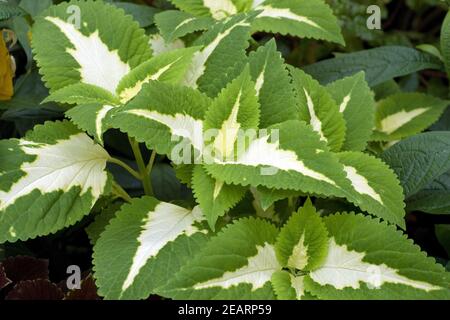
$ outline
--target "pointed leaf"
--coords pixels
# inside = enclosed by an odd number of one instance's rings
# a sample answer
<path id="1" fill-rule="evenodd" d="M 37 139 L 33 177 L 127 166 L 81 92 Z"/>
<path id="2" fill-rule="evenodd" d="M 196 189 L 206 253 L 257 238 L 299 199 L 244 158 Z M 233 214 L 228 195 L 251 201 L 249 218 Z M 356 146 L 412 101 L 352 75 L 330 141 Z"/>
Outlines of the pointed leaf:
<path id="1" fill-rule="evenodd" d="M 290 68 L 293 81 L 297 95 L 297 99 L 300 110 L 300 119 L 305 121 L 311 125 L 314 130 L 318 133 L 322 141 L 326 141 L 332 151 L 339 151 L 344 143 L 346 131 L 346 126 L 344 118 L 335 102 L 327 91 L 315 80 L 300 69 Z"/>
<path id="2" fill-rule="evenodd" d="M 33 27 L 33 49 L 44 80 L 51 91 L 59 89 L 71 84 L 84 83 L 98 86 L 114 94 L 117 86 L 121 79 L 132 69 L 150 58 L 151 52 L 147 44 L 148 40 L 142 28 L 121 10 L 111 5 L 95 1 L 83 1 L 73 0 L 48 8 L 36 21 Z M 71 6 L 80 9 L 74 14 Z"/>
<path id="3" fill-rule="evenodd" d="M 217 219 L 225 214 L 230 209 L 236 205 L 245 195 L 246 188 L 234 185 L 228 185 L 219 180 L 217 180 L 208 175 L 205 170 L 201 165 L 196 165 L 194 169 L 192 180 L 192 187 L 194 195 L 208 222 L 211 229 L 214 230 Z"/>
<path id="4" fill-rule="evenodd" d="M 344 45 L 344 42 L 337 19 L 333 14 L 332 10 L 324 1 L 318 0 L 266 0 L 261 5 L 256 6 L 255 10 L 263 10 L 257 17 L 253 24 L 255 30 L 275 33 L 288 34 L 293 36 L 327 40 Z"/>
<path id="5" fill-rule="evenodd" d="M 293 214 L 281 230 L 275 246 L 278 259 L 282 265 L 284 267 L 307 271 L 316 269 L 322 264 L 327 254 L 328 244 L 328 234 L 326 228 L 311 202 L 308 198 L 303 207 Z"/>
<path id="6" fill-rule="evenodd" d="M 244 14 L 240 14 L 228 19 L 217 23 L 207 32 L 192 44 L 198 46 L 203 46 L 203 49 L 198 51 L 194 56 L 191 66 L 187 73 L 185 80 L 185 84 L 194 88 L 198 88 L 212 97 L 216 96 L 224 86 L 223 79 L 235 67 L 236 62 L 242 68 L 247 59 L 246 52 L 250 35 L 251 28 L 250 23 L 253 17 Z"/>
<path id="7" fill-rule="evenodd" d="M 449 102 L 432 96 L 420 93 L 398 93 L 378 102 L 377 113 L 377 130 L 372 138 L 376 140 L 389 141 L 401 139 L 421 132 L 429 127 L 438 120 L 447 107 Z"/>
<path id="8" fill-rule="evenodd" d="M 95 104 L 93 103 L 103 104 L 116 105 L 120 103 L 116 96 L 112 94 L 108 91 L 100 87 L 83 83 L 76 83 L 65 87 L 51 93 L 43 102 L 44 103 L 53 101 L 64 104 L 64 103 L 71 104 Z"/>
<path id="9" fill-rule="evenodd" d="M 275 41 L 271 40 L 266 45 L 261 47 L 257 51 L 250 53 L 249 62 L 252 76 L 255 86 L 260 105 L 261 114 L 260 119 L 260 127 L 265 128 L 274 124 L 283 122 L 289 120 L 298 119 L 299 114 L 294 94 L 294 87 L 292 86 L 290 77 L 280 53 L 277 50 Z"/>
<path id="10" fill-rule="evenodd" d="M 368 141 L 375 125 L 375 105 L 374 96 L 366 82 L 364 72 L 359 72 L 353 76 L 338 80 L 327 86 L 328 91 L 339 107 L 339 111 L 343 114 L 346 125 L 346 135 L 342 150 L 349 151 L 361 151 L 365 150 Z"/>
<path id="11" fill-rule="evenodd" d="M 171 157 L 173 149 L 180 144 L 180 137 L 186 140 L 190 151 L 191 145 L 198 150 L 202 150 L 203 146 L 203 124 L 204 114 L 211 104 L 211 100 L 196 90 L 190 88 L 166 84 L 158 81 L 153 81 L 147 84 L 144 84 L 142 89 L 136 97 L 123 108 L 118 109 L 112 118 L 110 123 L 112 127 L 117 128 L 135 138 L 140 142 L 145 142 L 150 149 L 154 150 L 159 154 L 164 154 Z"/>
<path id="12" fill-rule="evenodd" d="M 384 219 L 389 222 L 394 223 L 404 228 L 405 224 L 404 218 L 405 212 L 404 195 L 398 179 L 392 170 L 384 163 L 380 160 L 367 154 L 355 152 L 344 152 L 338 154 L 339 159 L 342 164 L 354 190 L 353 194 L 354 198 L 349 200 L 364 210 L 368 212 Z"/>
<path id="13" fill-rule="evenodd" d="M 271 278 L 273 273 L 282 269 L 275 256 L 274 244 L 278 231 L 275 226 L 263 220 L 251 218 L 244 218 L 228 226 L 216 236 L 206 243 L 202 250 L 186 263 L 168 284 L 168 285 L 160 290 L 161 295 L 176 299 L 273 299 L 274 295 L 270 283 Z"/>
<path id="14" fill-rule="evenodd" d="M 198 232 L 202 229 L 199 223 L 204 219 L 198 207 L 191 210 L 167 203 L 148 197 L 143 197 L 123 206 L 103 232 L 94 247 L 94 266 L 96 282 L 99 287 L 99 293 L 108 299 L 140 299 L 147 298 L 157 286 L 162 285 L 171 279 L 174 268 L 189 257 L 192 249 L 189 245 L 194 246 L 202 241 L 204 235 Z"/>
<path id="15" fill-rule="evenodd" d="M 145 83 L 158 80 L 159 81 L 174 84 L 181 82 L 192 60 L 194 53 L 198 50 L 198 46 L 193 48 L 180 49 L 159 55 L 142 64 L 134 69 L 121 80 L 117 88 L 117 94 L 124 105 L 139 93 Z"/>
<path id="16" fill-rule="evenodd" d="M 214 20 L 208 17 L 198 17 L 194 15 L 184 12 L 175 10 L 168 10 L 155 15 L 155 21 L 157 26 L 161 34 L 166 41 L 170 42 L 176 39 L 184 37 L 186 35 L 197 31 L 206 30 L 212 26 L 215 22 Z"/>
<path id="17" fill-rule="evenodd" d="M 305 279 L 305 289 L 322 299 L 450 299 L 450 276 L 441 265 L 435 263 L 434 259 L 430 258 L 394 227 L 381 222 L 377 219 L 353 214 L 339 214 L 323 218 L 330 235 L 328 254 L 325 262 L 320 268 L 310 273 Z"/>
<path id="18" fill-rule="evenodd" d="M 89 212 L 98 198 L 107 191 L 109 186 L 107 174 L 104 170 L 109 156 L 107 152 L 96 144 L 85 134 L 80 132 L 71 124 L 67 122 L 48 122 L 44 125 L 39 125 L 22 140 L 13 139 L 0 141 L 0 171 L 2 179 L 0 183 L 0 242 L 22 240 L 55 232 L 78 221 Z"/>
<path id="19" fill-rule="evenodd" d="M 218 20 L 223 19 L 229 16 L 234 15 L 239 12 L 234 2 L 237 0 L 168 0 L 171 2 L 177 7 L 182 10 L 197 16 L 210 16 Z"/>

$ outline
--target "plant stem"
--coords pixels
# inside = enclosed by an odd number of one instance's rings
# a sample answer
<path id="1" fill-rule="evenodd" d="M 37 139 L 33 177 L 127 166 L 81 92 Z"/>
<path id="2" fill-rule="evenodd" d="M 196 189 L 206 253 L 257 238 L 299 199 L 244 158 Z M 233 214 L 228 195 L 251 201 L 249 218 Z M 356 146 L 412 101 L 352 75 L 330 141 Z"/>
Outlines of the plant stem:
<path id="1" fill-rule="evenodd" d="M 123 168 L 136 178 L 136 179 L 141 180 L 141 177 L 139 173 L 124 162 L 123 161 L 116 158 L 113 158 L 111 157 L 107 160 L 111 163 L 117 164 Z"/>
<path id="2" fill-rule="evenodd" d="M 113 185 L 113 192 L 119 197 L 130 203 L 132 200 L 131 196 L 116 182 L 114 180 Z"/>
<path id="3" fill-rule="evenodd" d="M 139 147 L 139 143 L 134 139 L 133 138 L 129 138 L 130 144 L 137 163 L 139 171 L 140 177 L 140 179 L 142 182 L 145 194 L 148 195 L 152 196 L 153 192 L 149 174 L 147 173 L 147 169 L 143 159 L 142 154 Z"/>
<path id="4" fill-rule="evenodd" d="M 151 178 L 151 174 L 156 157 L 156 152 L 153 150 L 151 154 L 149 162 L 146 168 L 147 173 Z"/>

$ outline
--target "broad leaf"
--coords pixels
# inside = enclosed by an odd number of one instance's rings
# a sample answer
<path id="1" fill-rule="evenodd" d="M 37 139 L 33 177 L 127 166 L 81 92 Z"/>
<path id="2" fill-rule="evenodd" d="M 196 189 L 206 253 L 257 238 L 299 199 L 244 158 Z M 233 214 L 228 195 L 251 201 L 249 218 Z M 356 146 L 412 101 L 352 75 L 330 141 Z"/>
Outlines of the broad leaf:
<path id="1" fill-rule="evenodd" d="M 358 72 L 364 71 L 366 76 L 366 80 L 371 87 L 397 77 L 406 75 L 426 69 L 442 69 L 442 62 L 437 58 L 431 55 L 411 48 L 399 46 L 386 46 L 347 54 L 342 54 L 337 57 L 319 62 L 305 67 L 304 70 L 315 78 L 322 84 L 327 84 L 345 77 L 353 75 Z"/>
<path id="2" fill-rule="evenodd" d="M 201 231 L 202 214 L 198 207 L 192 210 L 183 208 L 169 203 L 160 202 L 153 198 L 145 197 L 138 199 L 134 199 L 132 203 L 124 205 L 111 221 L 94 246 L 94 266 L 96 282 L 99 287 L 100 294 L 108 299 L 138 299 L 147 298 L 157 286 L 162 285 L 171 279 L 173 270 L 185 260 L 190 257 L 193 247 L 201 243 L 204 237 Z"/>
<path id="3" fill-rule="evenodd" d="M 203 48 L 194 54 L 193 61 L 185 79 L 185 84 L 194 88 L 198 88 L 212 97 L 217 95 L 224 86 L 223 82 L 227 75 L 234 68 L 237 62 L 242 67 L 247 59 L 245 50 L 248 46 L 248 42 L 251 28 L 250 23 L 253 17 L 244 14 L 240 14 L 228 19 L 217 23 L 206 33 L 193 43 L 196 46 L 202 46 Z"/>
<path id="4" fill-rule="evenodd" d="M 251 79 L 249 69 L 247 66 L 240 76 L 231 82 L 219 95 L 208 110 L 205 116 L 205 127 L 204 125 L 205 134 L 210 130 L 213 139 L 211 147 L 215 158 L 223 161 L 229 157 L 234 158 L 235 150 L 235 146 L 241 133 L 245 134 L 247 129 L 257 129 L 259 122 L 259 105 L 257 100 L 254 82 Z M 212 131 L 217 130 L 216 134 Z M 205 135 L 206 140 L 209 136 Z"/>
<path id="5" fill-rule="evenodd" d="M 320 268 L 311 272 L 305 279 L 305 286 L 306 290 L 321 299 L 450 299 L 450 276 L 441 265 L 435 263 L 434 259 L 430 258 L 394 227 L 362 215 L 346 214 L 340 214 L 322 218 L 330 235 L 327 258 Z"/>
<path id="6" fill-rule="evenodd" d="M 310 124 L 314 131 L 318 133 L 322 141 L 326 142 L 332 151 L 339 151 L 344 143 L 346 131 L 346 124 L 343 116 L 335 102 L 327 91 L 315 80 L 300 69 L 290 68 L 291 73 L 297 96 L 300 112 L 300 119 L 305 121 Z"/>
<path id="7" fill-rule="evenodd" d="M 194 195 L 208 222 L 211 229 L 214 230 L 217 219 L 225 214 L 230 209 L 236 205 L 245 195 L 246 188 L 234 185 L 228 185 L 221 181 L 213 178 L 207 174 L 204 168 L 200 165 L 196 165 L 193 172 L 192 183 L 192 187 Z"/>
<path id="8" fill-rule="evenodd" d="M 51 91 L 59 89 L 71 84 L 84 83 L 100 87 L 114 94 L 117 86 L 120 81 L 129 71 L 150 58 L 151 52 L 147 44 L 148 39 L 144 32 L 130 16 L 125 15 L 123 11 L 111 5 L 102 2 L 73 0 L 49 8 L 37 19 L 33 27 L 33 50 L 45 82 Z M 79 18 L 68 8 L 75 5 L 79 8 Z"/>
<path id="9" fill-rule="evenodd" d="M 305 271 L 313 270 L 321 266 L 327 254 L 328 246 L 328 235 L 327 230 L 308 197 L 303 207 L 293 214 L 281 230 L 275 246 L 278 259 L 283 267 Z"/>
<path id="10" fill-rule="evenodd" d="M 174 84 L 180 83 L 183 79 L 192 61 L 194 53 L 198 50 L 198 46 L 193 48 L 180 49 L 161 54 L 153 58 L 134 69 L 130 73 L 123 77 L 118 86 L 116 91 L 121 103 L 126 103 L 135 97 L 140 91 L 145 83 L 158 80 L 159 81 Z"/>
<path id="11" fill-rule="evenodd" d="M 289 120 L 298 119 L 299 116 L 298 109 L 294 96 L 294 87 L 292 86 L 290 77 L 281 55 L 277 50 L 275 41 L 271 40 L 266 45 L 261 47 L 257 51 L 250 53 L 249 61 L 252 77 L 255 84 L 256 91 L 260 105 L 260 127 L 265 128 L 274 124 L 283 122 Z"/>
<path id="12" fill-rule="evenodd" d="M 69 85 L 54 92 L 47 97 L 43 102 L 44 103 L 53 101 L 64 104 L 64 103 L 71 104 L 103 104 L 116 105 L 120 103 L 118 99 L 112 94 L 108 91 L 100 87 L 83 83 L 78 83 Z"/>
<path id="13" fill-rule="evenodd" d="M 448 105 L 448 102 L 432 96 L 420 93 L 398 93 L 378 102 L 377 111 L 377 130 L 372 138 L 376 140 L 398 140 L 421 132 L 429 127 L 438 120 Z"/>
<path id="14" fill-rule="evenodd" d="M 180 147 L 180 139 L 185 140 L 188 151 L 192 146 L 197 150 L 203 150 L 203 121 L 205 113 L 211 104 L 211 100 L 196 90 L 185 87 L 171 85 L 156 81 L 144 85 L 138 95 L 123 108 L 116 109 L 110 123 L 112 127 L 117 128 L 135 138 L 140 142 L 145 142 L 149 148 L 160 154 L 167 154 L 170 158 L 187 156 L 186 163 L 193 163 L 189 154 L 180 154 L 184 149 L 179 150 L 174 147 Z"/>
<path id="15" fill-rule="evenodd" d="M 0 170 L 2 178 L 0 184 L 0 242 L 23 240 L 55 232 L 65 227 L 72 225 L 88 213 L 98 198 L 108 190 L 108 175 L 104 170 L 109 156 L 107 152 L 96 144 L 85 134 L 80 132 L 72 125 L 67 122 L 48 122 L 44 125 L 38 126 L 21 140 L 13 139 L 0 141 Z"/>
<path id="16" fill-rule="evenodd" d="M 408 199 L 407 203 L 407 207 L 408 211 L 420 211 L 433 214 L 450 214 L 450 172 L 446 172 L 434 180 L 429 184 L 417 193 Z"/>
<path id="17" fill-rule="evenodd" d="M 374 96 L 370 89 L 365 81 L 365 77 L 364 72 L 360 72 L 355 75 L 336 81 L 327 86 L 328 91 L 339 107 L 339 111 L 343 114 L 347 129 L 345 139 L 342 150 L 349 151 L 363 151 L 372 133 L 373 128 L 375 124 L 375 107 Z"/>
<path id="18" fill-rule="evenodd" d="M 276 33 L 287 34 L 294 36 L 326 40 L 335 42 L 343 45 L 345 43 L 340 31 L 337 19 L 334 15 L 330 7 L 321 0 L 266 0 L 261 5 L 256 6 L 255 10 L 261 11 L 253 23 L 254 30 Z"/>
<path id="19" fill-rule="evenodd" d="M 380 160 L 367 154 L 356 152 L 345 152 L 338 155 L 340 161 L 344 166 L 345 171 L 354 191 L 353 194 L 355 198 L 349 200 L 364 210 L 368 212 L 400 226 L 405 227 L 404 217 L 405 213 L 404 206 L 405 208 L 403 191 L 397 178 L 393 171 L 384 163 Z"/>
<path id="20" fill-rule="evenodd" d="M 161 295 L 175 299 L 270 299 L 274 297 L 273 291 L 270 282 L 273 273 L 282 269 L 275 256 L 274 244 L 278 231 L 275 226 L 263 220 L 251 218 L 244 218 L 228 226 L 206 243 L 204 247 L 175 274 L 173 280 L 160 290 Z"/>
<path id="21" fill-rule="evenodd" d="M 429 132 L 414 136 L 399 142 L 384 152 L 381 157 L 395 172 L 399 179 L 404 190 L 406 198 L 423 189 L 435 179 L 450 170 L 450 132 Z"/>

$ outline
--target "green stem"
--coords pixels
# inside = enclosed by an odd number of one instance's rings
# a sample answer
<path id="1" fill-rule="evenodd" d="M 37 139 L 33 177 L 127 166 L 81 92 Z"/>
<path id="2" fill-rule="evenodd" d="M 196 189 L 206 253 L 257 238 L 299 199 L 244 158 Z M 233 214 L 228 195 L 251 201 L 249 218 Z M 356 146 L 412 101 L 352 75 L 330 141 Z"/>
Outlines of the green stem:
<path id="1" fill-rule="evenodd" d="M 107 160 L 111 163 L 113 163 L 120 166 L 130 173 L 132 176 L 139 180 L 141 180 L 141 177 L 139 173 L 124 162 L 123 161 L 116 158 L 113 158 L 111 157 Z"/>
<path id="2" fill-rule="evenodd" d="M 151 154 L 149 162 L 146 168 L 147 173 L 151 178 L 151 174 L 156 157 L 156 152 L 153 150 Z"/>
<path id="3" fill-rule="evenodd" d="M 130 144 L 137 163 L 140 176 L 140 179 L 142 182 L 145 194 L 148 195 L 152 196 L 153 192 L 149 174 L 147 173 L 147 169 L 143 159 L 142 154 L 139 147 L 139 143 L 134 139 L 133 138 L 129 138 Z"/>
<path id="4" fill-rule="evenodd" d="M 113 185 L 113 192 L 119 197 L 130 203 L 131 203 L 132 199 L 130 195 L 116 182 L 114 180 Z"/>

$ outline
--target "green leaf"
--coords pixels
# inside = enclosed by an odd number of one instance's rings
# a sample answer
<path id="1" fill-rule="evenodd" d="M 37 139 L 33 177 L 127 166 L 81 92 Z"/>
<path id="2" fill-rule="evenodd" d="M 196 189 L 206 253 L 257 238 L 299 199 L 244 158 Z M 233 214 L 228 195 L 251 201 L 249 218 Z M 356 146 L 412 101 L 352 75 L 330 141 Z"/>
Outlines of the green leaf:
<path id="1" fill-rule="evenodd" d="M 80 82 L 100 87 L 114 94 L 117 86 L 120 81 L 129 71 L 150 58 L 151 54 L 148 44 L 148 39 L 142 28 L 121 10 L 111 5 L 102 2 L 73 0 L 48 8 L 36 21 L 33 27 L 33 39 L 32 44 L 35 57 L 46 84 L 52 92 L 68 85 L 75 84 Z M 75 14 L 70 6 L 75 6 L 79 8 L 80 18 Z"/>
<path id="2" fill-rule="evenodd" d="M 88 213 L 100 196 L 108 191 L 109 185 L 108 176 L 104 169 L 109 156 L 107 152 L 96 144 L 85 134 L 80 132 L 71 124 L 67 122 L 47 122 L 46 124 L 37 126 L 21 140 L 13 139 L 0 141 L 0 170 L 1 174 L 0 185 L 0 242 L 23 240 L 53 233 L 65 227 L 72 225 Z"/>
<path id="3" fill-rule="evenodd" d="M 328 91 L 339 107 L 339 111 L 343 114 L 347 129 L 345 139 L 342 150 L 347 151 L 361 151 L 365 150 L 368 141 L 372 133 L 375 122 L 375 105 L 374 96 L 372 92 L 365 81 L 365 77 L 364 72 L 359 72 L 353 76 L 338 80 L 327 86 Z"/>
<path id="4" fill-rule="evenodd" d="M 25 12 L 18 6 L 13 4 L 7 3 L 0 3 L 0 21 L 9 19 L 15 16 L 20 16 L 24 14 Z"/>
<path id="5" fill-rule="evenodd" d="M 346 133 L 346 124 L 344 118 L 335 102 L 325 88 L 321 86 L 318 82 L 301 70 L 294 68 L 290 68 L 293 81 L 297 95 L 297 99 L 300 110 L 300 119 L 305 121 L 310 124 L 314 131 L 318 133 L 322 141 L 326 142 L 332 151 L 336 152 L 340 150 L 344 142 Z"/>
<path id="6" fill-rule="evenodd" d="M 399 46 L 385 46 L 372 49 L 346 54 L 342 54 L 337 57 L 319 62 L 305 67 L 303 70 L 310 74 L 322 84 L 326 84 L 354 74 L 361 71 L 365 71 L 366 80 L 371 87 L 397 77 L 403 76 L 426 69 L 442 70 L 442 63 L 438 58 L 411 48 Z"/>
<path id="7" fill-rule="evenodd" d="M 161 54 L 140 65 L 125 76 L 120 81 L 116 90 L 117 95 L 122 103 L 125 104 L 136 96 L 140 91 L 145 83 L 149 83 L 151 81 L 159 81 L 174 84 L 180 83 L 183 79 L 190 65 L 194 54 L 198 50 L 198 46 L 193 48 L 180 49 Z"/>
<path id="8" fill-rule="evenodd" d="M 85 228 L 86 234 L 88 235 L 90 243 L 94 246 L 101 234 L 109 223 L 111 219 L 113 219 L 118 211 L 122 205 L 122 203 L 113 203 L 107 207 L 95 216 L 94 220 L 89 226 Z"/>
<path id="9" fill-rule="evenodd" d="M 214 98 L 225 86 L 224 79 L 228 80 L 227 76 L 234 68 L 242 70 L 247 59 L 246 50 L 249 44 L 251 26 L 250 25 L 254 15 L 239 14 L 229 19 L 217 23 L 197 40 L 192 45 L 204 47 L 194 55 L 193 61 L 185 79 L 185 84 L 193 88 L 197 88 Z"/>
<path id="10" fill-rule="evenodd" d="M 408 138 L 397 143 L 384 152 L 381 157 L 395 172 L 399 179 L 403 188 L 407 198 L 416 193 L 424 188 L 435 179 L 450 170 L 450 132 L 428 132 Z"/>
<path id="11" fill-rule="evenodd" d="M 275 256 L 274 245 L 278 231 L 275 226 L 263 220 L 252 218 L 244 218 L 226 227 L 216 236 L 210 239 L 199 252 L 186 263 L 167 285 L 159 290 L 160 295 L 174 299 L 273 299 L 274 295 L 270 282 L 273 273 L 282 269 Z"/>
<path id="12" fill-rule="evenodd" d="M 211 146 L 216 159 L 226 160 L 229 156 L 234 157 L 235 145 L 240 134 L 247 129 L 257 129 L 259 122 L 259 105 L 257 100 L 254 82 L 251 79 L 249 69 L 247 66 L 240 76 L 231 82 L 219 95 L 208 110 L 205 116 L 204 129 L 206 134 L 209 129 L 211 133 L 215 134 Z"/>
<path id="13" fill-rule="evenodd" d="M 109 123 L 110 118 L 112 114 L 113 106 L 106 104 L 105 105 L 96 103 L 90 104 L 85 104 L 77 106 L 69 110 L 65 113 L 68 118 L 79 128 L 95 138 L 99 143 L 103 144 L 103 133 L 107 131 L 110 128 Z"/>
<path id="14" fill-rule="evenodd" d="M 168 10 L 155 15 L 155 21 L 157 26 L 162 36 L 166 41 L 171 42 L 179 38 L 181 38 L 189 34 L 197 31 L 201 31 L 209 29 L 215 22 L 214 20 L 208 17 L 198 17 L 191 14 L 180 11 L 174 10 Z"/>
<path id="15" fill-rule="evenodd" d="M 355 152 L 344 152 L 338 154 L 339 160 L 343 165 L 348 178 L 351 182 L 353 190 L 354 199 L 348 199 L 353 203 L 362 209 L 387 221 L 398 225 L 405 229 L 405 224 L 404 217 L 405 213 L 404 206 L 405 208 L 403 191 L 397 178 L 393 171 L 384 163 L 379 159 L 363 153 Z"/>
<path id="16" fill-rule="evenodd" d="M 262 10 L 253 23 L 254 30 L 276 33 L 280 33 L 284 35 L 288 34 L 293 36 L 327 40 L 343 45 L 345 44 L 337 19 L 328 5 L 321 0 L 266 0 L 261 5 L 256 6 L 255 10 Z"/>
<path id="17" fill-rule="evenodd" d="M 50 94 L 47 98 L 43 100 L 43 103 L 50 102 L 54 102 L 72 104 L 96 104 L 94 103 L 103 104 L 116 105 L 121 102 L 112 94 L 108 91 L 100 87 L 83 83 L 76 83 L 57 90 Z"/>
<path id="18" fill-rule="evenodd" d="M 350 183 L 345 177 L 343 167 L 334 155 L 328 151 L 327 146 L 311 128 L 303 122 L 292 120 L 270 127 L 266 133 L 261 132 L 260 136 L 251 140 L 247 149 L 239 154 L 235 160 L 222 163 L 205 164 L 206 171 L 215 178 L 230 184 L 237 184 L 245 186 L 264 186 L 269 188 L 293 190 L 308 193 L 342 197 L 347 196 L 342 187 L 346 190 L 350 188 Z"/>
<path id="19" fill-rule="evenodd" d="M 448 105 L 448 102 L 432 96 L 420 93 L 398 93 L 378 102 L 377 113 L 377 130 L 371 139 L 386 141 L 398 140 L 421 132 L 429 127 L 438 120 Z"/>
<path id="20" fill-rule="evenodd" d="M 278 271 L 273 274 L 271 281 L 274 290 L 278 300 L 301 300 L 305 296 L 304 283 L 304 276 L 295 276 L 286 271 Z"/>
<path id="21" fill-rule="evenodd" d="M 146 28 L 152 26 L 157 13 L 161 10 L 148 5 L 143 5 L 125 2 L 112 2 L 117 7 L 123 9 L 125 13 L 133 16 L 134 20 L 138 22 L 141 28 Z"/>
<path id="22" fill-rule="evenodd" d="M 255 82 L 257 95 L 260 105 L 260 127 L 265 128 L 277 123 L 280 123 L 289 120 L 298 119 L 298 109 L 294 95 L 294 87 L 292 86 L 290 77 L 283 59 L 277 49 L 275 40 L 270 40 L 267 44 L 259 48 L 257 51 L 250 53 L 249 62 L 253 81 Z"/>
<path id="23" fill-rule="evenodd" d="M 435 225 L 435 230 L 436 236 L 442 246 L 446 251 L 449 256 L 450 254 L 450 225 Z"/>
<path id="24" fill-rule="evenodd" d="M 178 151 L 185 151 L 175 148 L 180 146 L 180 141 L 176 137 L 183 138 L 189 151 L 192 145 L 197 150 L 202 150 L 203 144 L 203 121 L 205 113 L 211 103 L 210 99 L 196 90 L 190 88 L 172 85 L 156 81 L 144 84 L 142 89 L 137 96 L 124 107 L 115 109 L 110 123 L 111 127 L 119 129 L 140 142 L 145 142 L 149 149 L 154 150 L 159 154 L 164 154 L 173 159 L 172 155 L 179 156 Z M 188 160 L 191 164 L 191 158 L 188 154 Z"/>
<path id="25" fill-rule="evenodd" d="M 275 248 L 278 259 L 284 268 L 285 267 L 305 271 L 313 270 L 321 266 L 327 254 L 328 244 L 328 235 L 327 230 L 320 217 L 313 206 L 309 198 L 308 198 L 303 207 L 293 214 L 281 230 L 277 239 Z"/>
<path id="26" fill-rule="evenodd" d="M 99 293 L 107 299 L 141 299 L 146 298 L 154 291 L 156 287 L 164 284 L 170 280 L 177 265 L 191 257 L 192 249 L 203 241 L 204 236 L 200 231 L 199 224 L 203 218 L 198 206 L 192 210 L 183 208 L 172 204 L 158 201 L 150 197 L 144 197 L 139 199 L 134 199 L 132 203 L 124 205 L 111 221 L 94 246 L 94 267 L 96 282 L 99 288 Z"/>
<path id="27" fill-rule="evenodd" d="M 323 265 L 305 277 L 305 289 L 320 299 L 450 299 L 450 276 L 441 265 L 435 263 L 434 259 L 430 258 L 393 226 L 365 216 L 352 214 L 339 214 L 322 218 L 330 234 L 328 255 Z"/>
<path id="28" fill-rule="evenodd" d="M 220 20 L 238 13 L 238 9 L 235 4 L 236 0 L 205 0 L 168 0 L 171 2 L 177 7 L 183 11 L 192 14 L 196 16 L 209 16 L 215 19 Z"/>
<path id="29" fill-rule="evenodd" d="M 420 211 L 433 214 L 450 214 L 450 172 L 446 172 L 434 180 L 429 184 L 417 193 L 411 197 L 407 201 L 407 207 L 408 211 Z"/>
<path id="30" fill-rule="evenodd" d="M 441 30 L 440 43 L 441 51 L 444 61 L 445 67 L 447 71 L 447 74 L 450 74 L 450 13 L 447 13 L 442 25 Z"/>
<path id="31" fill-rule="evenodd" d="M 208 175 L 205 170 L 201 165 L 196 165 L 193 172 L 192 183 L 192 187 L 194 195 L 208 222 L 211 229 L 215 230 L 216 221 L 220 217 L 224 215 L 227 211 L 233 207 L 244 197 L 246 189 L 241 186 L 223 184 L 223 182 L 215 179 Z"/>
<path id="32" fill-rule="evenodd" d="M 51 6 L 52 4 L 52 0 L 42 0 L 38 1 L 32 0 L 21 0 L 20 3 L 20 7 L 23 9 L 32 16 L 35 16 L 39 14 L 44 10 Z"/>

